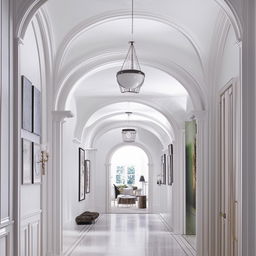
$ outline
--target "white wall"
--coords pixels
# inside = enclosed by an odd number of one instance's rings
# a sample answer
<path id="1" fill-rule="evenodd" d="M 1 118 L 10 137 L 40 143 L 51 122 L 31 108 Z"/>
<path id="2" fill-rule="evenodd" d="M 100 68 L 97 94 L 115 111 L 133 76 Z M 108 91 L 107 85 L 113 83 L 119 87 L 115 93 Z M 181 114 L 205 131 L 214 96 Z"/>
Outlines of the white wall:
<path id="1" fill-rule="evenodd" d="M 218 75 L 217 86 L 218 86 L 217 90 L 219 90 L 225 86 L 230 80 L 234 78 L 238 79 L 240 74 L 240 69 L 239 71 L 240 66 L 239 61 L 239 47 L 238 47 L 236 38 L 234 30 L 230 27 L 226 40 L 226 42 L 222 58 L 222 62 L 217 64 L 220 65 L 220 72 Z"/>
<path id="2" fill-rule="evenodd" d="M 89 208 L 88 201 L 90 197 L 90 193 L 86 195 L 86 200 L 78 202 L 79 168 L 78 170 L 79 160 L 78 155 L 79 147 L 84 148 L 80 143 L 74 140 L 74 130 L 76 122 L 76 117 L 69 119 L 64 123 L 63 130 L 63 221 L 64 225 L 71 223 L 69 222 L 74 222 L 76 216 L 77 216 Z M 76 111 L 74 102 L 71 100 L 69 108 L 75 116 Z"/>
<path id="3" fill-rule="evenodd" d="M 12 111 L 10 99 L 12 91 L 11 80 L 12 75 L 11 67 L 12 63 L 11 58 L 11 44 L 10 37 L 11 31 L 9 15 L 10 11 L 10 0 L 1 0 L 0 3 L 1 6 L 0 11 L 0 45 L 1 49 L 0 70 L 0 138 L 0 256 L 10 256 L 13 252 L 13 216 L 12 187 L 12 156 L 11 136 L 12 128 L 11 124 L 12 118 L 11 111 Z"/>
<path id="4" fill-rule="evenodd" d="M 25 256 L 29 253 L 33 255 L 40 255 L 41 249 L 41 217 L 42 209 L 41 184 L 22 185 L 22 182 L 20 182 L 20 200 L 19 204 L 20 226 L 20 255 Z M 35 31 L 33 26 L 36 24 L 32 21 L 29 25 L 26 32 L 24 39 L 20 47 L 20 74 L 19 79 L 21 79 L 21 75 L 26 76 L 32 83 L 35 86 L 41 91 L 41 69 L 40 64 L 38 42 L 39 38 L 36 37 Z M 40 137 L 22 130 L 21 137 L 36 143 L 40 144 Z M 22 169 L 21 165 L 19 170 L 23 170 Z M 21 107 L 19 109 L 21 112 Z M 21 178 L 22 181 L 22 175 Z"/>
<path id="5" fill-rule="evenodd" d="M 74 131 L 77 120 L 76 119 L 76 107 L 72 97 L 71 96 L 67 108 L 71 110 L 75 117 L 73 118 L 67 119 L 63 125 L 63 167 L 62 171 L 63 183 L 63 245 L 63 252 L 70 250 L 81 234 L 84 227 L 82 226 L 77 226 L 75 219 L 76 217 L 85 211 L 92 210 L 90 203 L 94 200 L 90 200 L 92 197 L 92 193 L 86 194 L 85 200 L 81 201 L 78 200 L 79 196 L 79 147 L 86 149 L 76 140 L 74 140 Z M 85 153 L 85 159 L 89 158 L 87 150 Z"/>

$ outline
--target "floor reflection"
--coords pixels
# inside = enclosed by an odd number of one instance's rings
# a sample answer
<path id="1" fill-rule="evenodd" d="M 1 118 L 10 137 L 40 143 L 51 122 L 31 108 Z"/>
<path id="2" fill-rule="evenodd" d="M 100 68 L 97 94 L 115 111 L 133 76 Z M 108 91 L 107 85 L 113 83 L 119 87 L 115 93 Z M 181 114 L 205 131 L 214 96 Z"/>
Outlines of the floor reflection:
<path id="1" fill-rule="evenodd" d="M 128 256 L 134 255 L 143 256 L 183 256 L 187 255 L 176 241 L 170 234 L 160 219 L 158 215 L 150 214 L 111 214 L 102 216 L 99 220 L 84 237 L 76 249 L 72 253 L 73 256 L 77 256 L 81 255 L 85 256 L 98 256 L 102 255 L 107 256 L 113 256 L 117 255 Z"/>

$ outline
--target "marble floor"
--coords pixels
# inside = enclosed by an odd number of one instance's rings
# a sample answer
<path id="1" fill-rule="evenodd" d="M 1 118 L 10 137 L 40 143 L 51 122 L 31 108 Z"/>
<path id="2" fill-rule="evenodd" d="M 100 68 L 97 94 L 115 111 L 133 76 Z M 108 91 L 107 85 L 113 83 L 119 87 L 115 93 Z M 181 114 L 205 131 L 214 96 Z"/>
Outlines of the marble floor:
<path id="1" fill-rule="evenodd" d="M 123 204 L 118 205 L 116 202 L 115 204 L 112 200 L 111 204 L 110 213 L 116 213 L 114 214 L 124 213 L 139 214 L 143 214 L 148 213 L 148 208 L 144 209 L 142 209 L 138 208 L 138 203 L 137 203 L 134 205 L 121 205 Z"/>
<path id="2" fill-rule="evenodd" d="M 196 236 L 194 235 L 185 235 L 183 236 L 185 240 L 186 239 L 189 244 L 196 250 Z"/>
<path id="3" fill-rule="evenodd" d="M 129 256 L 133 255 L 142 256 L 188 256 L 176 240 L 173 234 L 168 231 L 158 215 L 154 214 L 107 214 L 102 216 L 93 227 L 86 233 L 77 246 L 70 255 L 75 256 Z"/>

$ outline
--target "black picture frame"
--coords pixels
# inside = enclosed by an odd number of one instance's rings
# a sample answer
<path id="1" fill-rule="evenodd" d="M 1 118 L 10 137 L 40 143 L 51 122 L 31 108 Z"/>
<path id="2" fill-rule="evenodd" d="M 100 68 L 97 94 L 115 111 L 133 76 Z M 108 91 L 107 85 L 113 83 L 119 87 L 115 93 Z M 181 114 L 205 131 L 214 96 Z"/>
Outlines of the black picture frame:
<path id="1" fill-rule="evenodd" d="M 34 143 L 33 144 L 33 171 L 32 176 L 33 180 L 33 184 L 40 184 L 41 182 L 42 177 L 41 166 L 41 148 L 40 144 Z"/>
<path id="2" fill-rule="evenodd" d="M 32 152 L 32 142 L 28 140 L 24 139 L 22 139 L 22 183 L 23 185 L 32 184 L 32 171 L 33 167 Z"/>
<path id="3" fill-rule="evenodd" d="M 84 149 L 80 148 L 79 149 L 79 197 L 79 201 L 85 200 L 85 193 L 86 195 L 85 186 L 85 153 Z"/>
<path id="4" fill-rule="evenodd" d="M 167 168 L 168 172 L 168 185 L 172 185 L 173 183 L 173 144 L 170 144 L 168 147 L 168 154 L 169 152 L 168 159 L 168 168 L 167 166 L 168 170 Z"/>
<path id="5" fill-rule="evenodd" d="M 32 84 L 29 79 L 28 79 L 24 76 L 22 76 L 22 129 L 23 129 L 29 132 L 32 132 L 33 128 L 32 121 Z"/>
<path id="6" fill-rule="evenodd" d="M 85 186 L 87 195 L 89 192 L 90 194 L 90 179 L 91 165 L 90 160 L 85 160 Z"/>
<path id="7" fill-rule="evenodd" d="M 162 180 L 161 184 L 166 185 L 166 154 L 163 154 L 161 157 L 161 169 L 162 173 L 161 177 L 162 175 Z"/>
<path id="8" fill-rule="evenodd" d="M 40 136 L 41 134 L 41 117 L 42 119 L 41 112 L 42 109 L 41 104 L 41 91 L 34 86 L 32 87 L 33 101 L 33 133 L 34 133 Z"/>

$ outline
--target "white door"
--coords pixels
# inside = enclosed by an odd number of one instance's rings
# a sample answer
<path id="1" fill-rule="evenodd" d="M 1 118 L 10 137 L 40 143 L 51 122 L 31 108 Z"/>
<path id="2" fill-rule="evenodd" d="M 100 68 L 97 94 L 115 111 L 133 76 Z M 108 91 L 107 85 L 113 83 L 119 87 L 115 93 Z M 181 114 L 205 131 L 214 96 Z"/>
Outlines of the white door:
<path id="1" fill-rule="evenodd" d="M 236 199 L 236 171 L 234 155 L 235 155 L 234 134 L 235 134 L 234 109 L 234 101 L 233 86 L 231 85 L 221 94 L 220 99 L 220 218 L 220 256 L 232 256 L 236 255 L 235 231 L 236 223 L 235 209 Z"/>

